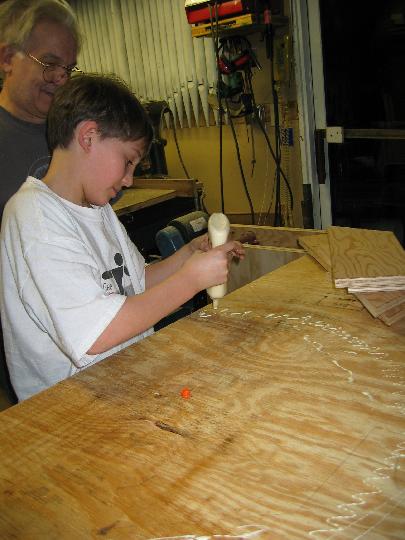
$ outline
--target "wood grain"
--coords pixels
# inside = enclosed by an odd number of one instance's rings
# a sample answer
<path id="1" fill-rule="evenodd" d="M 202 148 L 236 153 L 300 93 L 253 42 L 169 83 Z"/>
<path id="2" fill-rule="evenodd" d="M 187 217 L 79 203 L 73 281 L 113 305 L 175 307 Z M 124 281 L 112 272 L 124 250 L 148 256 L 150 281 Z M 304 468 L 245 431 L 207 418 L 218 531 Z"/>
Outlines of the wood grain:
<path id="1" fill-rule="evenodd" d="M 405 290 L 405 252 L 392 232 L 384 231 L 374 231 L 362 229 L 356 229 L 341 227 L 330 227 L 327 232 L 330 246 L 333 276 L 336 287 L 348 287 L 349 291 L 355 292 L 385 290 Z"/>
<path id="2" fill-rule="evenodd" d="M 121 198 L 116 202 L 112 206 L 118 216 L 119 215 L 133 212 L 171 199 L 176 197 L 176 191 L 172 189 L 153 189 L 131 188 L 123 191 Z"/>
<path id="3" fill-rule="evenodd" d="M 379 292 L 359 293 L 354 294 L 366 308 L 372 316 L 377 317 L 381 316 L 380 319 L 387 324 L 392 324 L 400 319 L 399 312 L 397 307 L 405 303 L 405 291 L 377 291 Z M 331 259 L 328 236 L 327 234 L 320 234 L 298 238 L 299 242 L 308 254 L 312 256 L 325 270 L 331 272 Z M 389 310 L 395 310 L 391 313 Z M 386 316 L 383 315 L 387 312 Z"/>
<path id="4" fill-rule="evenodd" d="M 368 316 L 354 297 L 332 287 L 328 274 L 306 255 L 223 298 L 220 310 L 206 309 L 176 323 L 115 356 L 0 414 L 0 538 L 77 540 L 104 537 L 111 539 L 142 539 L 192 535 L 213 537 L 217 540 L 241 539 L 399 539 L 404 537 L 405 496 L 404 453 L 405 386 L 405 337 Z M 185 386 L 191 389 L 191 399 L 182 399 L 180 393 Z"/>
<path id="5" fill-rule="evenodd" d="M 152 189 L 175 190 L 177 197 L 196 197 L 198 189 L 202 189 L 203 184 L 195 179 L 180 179 L 166 178 L 162 179 L 156 178 L 144 178 L 134 177 L 134 187 L 137 188 Z"/>
<path id="6" fill-rule="evenodd" d="M 251 245 L 245 244 L 245 256 L 243 260 L 233 261 L 231 265 L 228 280 L 228 291 L 229 293 L 250 283 L 268 273 L 304 255 L 304 253 L 301 249 Z"/>
<path id="7" fill-rule="evenodd" d="M 323 232 L 315 229 L 307 229 L 297 228 L 261 226 L 249 225 L 231 224 L 231 234 L 234 239 L 237 240 L 243 235 L 250 232 L 254 233 L 260 245 L 267 246 L 291 248 L 301 248 L 298 242 L 298 238 L 304 236 L 310 236 L 314 234 L 318 234 Z"/>
<path id="8" fill-rule="evenodd" d="M 298 243 L 304 248 L 306 252 L 314 258 L 326 271 L 331 272 L 331 259 L 328 236 L 325 230 L 325 232 L 321 234 L 316 234 L 298 238 Z"/>
<path id="9" fill-rule="evenodd" d="M 405 297 L 403 302 L 394 306 L 380 314 L 379 317 L 382 321 L 389 325 L 391 325 L 399 321 L 405 317 Z"/>
<path id="10" fill-rule="evenodd" d="M 356 296 L 363 304 L 366 308 L 374 317 L 378 317 L 393 308 L 405 303 L 405 291 L 395 291 L 393 292 L 360 293 L 356 293 Z"/>

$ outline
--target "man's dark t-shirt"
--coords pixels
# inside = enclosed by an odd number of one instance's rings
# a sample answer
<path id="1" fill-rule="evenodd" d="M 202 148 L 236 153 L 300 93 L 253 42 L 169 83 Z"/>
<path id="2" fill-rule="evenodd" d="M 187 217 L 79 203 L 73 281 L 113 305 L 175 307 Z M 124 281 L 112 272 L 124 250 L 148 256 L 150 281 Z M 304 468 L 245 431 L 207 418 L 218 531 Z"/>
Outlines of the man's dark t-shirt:
<path id="1" fill-rule="evenodd" d="M 9 199 L 20 187 L 29 175 L 39 178 L 44 176 L 49 165 L 50 157 L 46 137 L 46 124 L 34 124 L 20 120 L 9 113 L 4 108 L 0 107 L 0 221 L 2 216 L 5 205 Z M 10 402 L 14 403 L 16 399 L 8 378 L 3 349 L 1 327 L 0 330 L 0 387 L 7 392 Z"/>
<path id="2" fill-rule="evenodd" d="M 46 140 L 46 124 L 35 124 L 23 121 L 15 117 L 5 110 L 4 108 L 0 107 L 0 218 L 5 205 L 8 200 L 19 188 L 29 175 L 39 178 L 44 176 L 49 164 L 50 156 Z"/>

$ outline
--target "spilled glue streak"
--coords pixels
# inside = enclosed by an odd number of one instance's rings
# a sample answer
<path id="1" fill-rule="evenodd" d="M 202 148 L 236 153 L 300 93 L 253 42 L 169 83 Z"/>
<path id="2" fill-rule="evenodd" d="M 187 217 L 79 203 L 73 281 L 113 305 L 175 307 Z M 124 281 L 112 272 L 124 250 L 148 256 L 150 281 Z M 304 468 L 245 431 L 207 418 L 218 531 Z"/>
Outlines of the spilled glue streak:
<path id="1" fill-rule="evenodd" d="M 341 369 L 349 373 L 348 380 L 348 382 L 352 383 L 354 380 L 352 371 L 342 366 L 337 362 L 339 361 L 334 360 L 331 362 Z"/>
<path id="2" fill-rule="evenodd" d="M 383 460 L 384 466 L 375 468 L 362 482 L 372 489 L 351 495 L 351 502 L 339 504 L 336 508 L 340 511 L 340 515 L 336 515 L 325 519 L 329 528 L 308 531 L 309 536 L 327 535 L 327 539 L 334 537 L 340 532 L 345 530 L 366 517 L 373 514 L 386 504 L 393 501 L 396 503 L 395 507 L 381 517 L 375 524 L 355 538 L 362 538 L 388 516 L 404 498 L 404 496 L 387 498 L 379 505 L 372 507 L 369 512 L 360 511 L 367 502 L 367 498 L 382 493 L 381 482 L 391 481 L 393 472 L 399 468 L 398 460 L 405 458 L 405 434 L 401 434 L 404 439 L 399 442 L 391 453 Z M 330 334 L 334 335 L 343 340 L 358 351 L 345 350 L 342 352 L 348 355 L 357 356 L 359 351 L 366 352 L 368 355 L 389 360 L 389 354 L 381 351 L 380 347 L 371 346 L 362 339 L 352 335 L 341 327 L 335 326 L 320 320 L 313 319 L 311 315 L 305 315 L 301 317 L 293 317 L 288 314 L 271 313 L 261 316 L 265 319 L 284 319 L 287 325 L 299 331 L 301 326 L 315 327 Z M 354 379 L 353 372 L 343 366 L 326 351 L 321 343 L 313 340 L 307 334 L 304 339 L 318 351 L 329 357 L 334 365 L 348 374 L 348 382 L 353 383 Z M 389 368 L 383 370 L 383 377 L 390 380 L 393 385 L 403 387 L 405 380 L 397 375 L 401 367 L 397 364 L 392 364 Z M 398 401 L 389 407 L 394 407 L 399 414 L 405 415 L 405 406 Z M 207 540 L 224 538 L 223 534 L 210 537 L 202 537 L 190 536 L 198 540 Z M 372 402 L 375 398 L 367 391 L 360 392 Z M 399 391 L 391 394 L 399 399 L 403 397 L 403 392 Z M 227 538 L 248 538 L 247 534 L 236 536 L 227 536 Z M 288 324 L 289 319 L 296 322 Z M 245 312 L 242 316 L 246 315 L 252 312 Z M 263 531 L 257 531 L 258 536 Z M 258 317 L 254 313 L 252 317 Z"/>
<path id="3" fill-rule="evenodd" d="M 248 531 L 244 532 L 245 530 L 254 527 L 251 525 L 246 525 L 237 527 L 234 534 L 214 534 L 210 536 L 208 535 L 194 535 L 192 534 L 176 536 L 172 536 L 156 537 L 149 540 L 220 540 L 224 539 L 235 540 L 250 540 L 256 538 L 260 538 L 264 534 L 269 532 L 269 528 L 262 526 L 258 526 L 261 528 Z"/>

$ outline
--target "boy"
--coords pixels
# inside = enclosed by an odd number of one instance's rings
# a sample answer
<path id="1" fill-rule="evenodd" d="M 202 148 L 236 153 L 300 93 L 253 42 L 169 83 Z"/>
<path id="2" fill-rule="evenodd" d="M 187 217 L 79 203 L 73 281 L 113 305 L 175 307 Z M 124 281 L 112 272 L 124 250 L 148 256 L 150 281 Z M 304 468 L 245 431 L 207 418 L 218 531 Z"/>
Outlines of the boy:
<path id="1" fill-rule="evenodd" d="M 215 249 L 209 249 L 206 236 L 197 238 L 167 259 L 145 267 L 143 258 L 132 243 L 108 203 L 123 187 L 132 185 L 134 169 L 147 151 L 152 137 L 152 129 L 143 108 L 123 83 L 100 75 L 77 75 L 57 91 L 48 115 L 48 143 L 53 154 L 49 169 L 42 181 L 29 177 L 6 206 L 1 233 L 1 309 L 6 355 L 12 383 L 19 400 L 23 400 L 152 333 L 152 326 L 201 290 L 227 280 L 229 256 L 243 256 L 243 250 L 239 242 L 229 242 Z"/>

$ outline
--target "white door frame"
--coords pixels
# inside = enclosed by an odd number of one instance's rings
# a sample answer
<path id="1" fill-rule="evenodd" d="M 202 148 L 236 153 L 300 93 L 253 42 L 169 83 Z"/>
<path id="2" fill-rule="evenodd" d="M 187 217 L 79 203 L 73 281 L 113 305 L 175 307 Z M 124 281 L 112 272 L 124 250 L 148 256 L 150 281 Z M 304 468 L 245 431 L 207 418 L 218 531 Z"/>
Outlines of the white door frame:
<path id="1" fill-rule="evenodd" d="M 324 139 L 324 149 L 326 174 L 325 183 L 319 184 L 317 169 L 315 147 L 315 129 L 326 129 L 326 116 L 321 31 L 319 5 L 319 0 L 291 0 L 293 41 L 294 46 L 295 69 L 297 92 L 302 172 L 303 176 L 303 183 L 311 186 L 314 227 L 319 229 L 328 227 L 332 224 L 329 169 L 328 164 L 328 150 L 326 140 Z"/>

